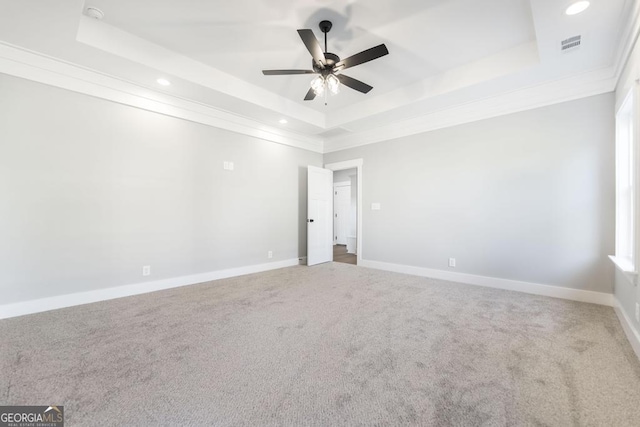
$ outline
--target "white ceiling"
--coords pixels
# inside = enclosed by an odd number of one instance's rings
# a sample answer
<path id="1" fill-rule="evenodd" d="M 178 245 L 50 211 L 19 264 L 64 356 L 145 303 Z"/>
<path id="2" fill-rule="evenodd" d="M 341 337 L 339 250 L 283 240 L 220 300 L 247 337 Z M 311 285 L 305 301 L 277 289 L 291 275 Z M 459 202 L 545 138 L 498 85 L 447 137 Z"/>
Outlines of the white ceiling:
<path id="1" fill-rule="evenodd" d="M 528 0 L 499 0 L 409 1 L 369 0 L 365 2 L 310 2 L 305 0 L 260 2 L 245 0 L 230 2 L 155 0 L 139 0 L 135 2 L 114 2 L 110 0 L 88 0 L 86 4 L 95 5 L 106 13 L 104 22 L 273 92 L 322 112 L 331 111 L 380 95 L 535 39 L 533 24 Z M 346 73 L 375 87 L 375 91 L 367 95 L 346 89 L 339 96 L 331 97 L 326 108 L 322 101 L 310 102 L 303 100 L 313 76 L 263 76 L 261 69 L 311 69 L 311 58 L 294 29 L 311 27 L 318 39 L 323 40 L 317 24 L 324 18 L 336 23 L 328 35 L 329 50 L 343 58 L 384 42 L 392 53 L 388 56 L 350 70 Z"/>
<path id="2" fill-rule="evenodd" d="M 139 85 L 143 88 L 210 107 L 287 132 L 321 138 L 336 145 L 359 133 L 401 124 L 473 102 L 530 88 L 566 82 L 584 85 L 613 69 L 632 0 L 595 0 L 585 13 L 570 17 L 563 13 L 570 0 L 356 0 L 346 1 L 310 0 L 128 0 L 36 0 L 24 1 L 0 0 L 0 42 L 43 54 Z M 303 101 L 312 75 L 262 76 L 261 69 L 310 68 L 311 60 L 295 29 L 311 28 L 320 40 L 319 20 L 329 19 L 335 24 L 328 36 L 328 50 L 343 58 L 384 42 L 391 54 L 344 72 L 375 87 L 367 96 L 344 87 L 338 95 L 329 97 L 326 106 L 322 99 Z M 560 52 L 560 40 L 579 34 L 583 35 L 583 47 L 566 55 Z M 99 22 L 82 15 L 87 6 L 99 7 L 106 16 Z M 169 88 L 157 87 L 155 80 L 162 75 L 173 82 Z M 276 123 L 285 116 L 290 121 L 286 126 Z"/>

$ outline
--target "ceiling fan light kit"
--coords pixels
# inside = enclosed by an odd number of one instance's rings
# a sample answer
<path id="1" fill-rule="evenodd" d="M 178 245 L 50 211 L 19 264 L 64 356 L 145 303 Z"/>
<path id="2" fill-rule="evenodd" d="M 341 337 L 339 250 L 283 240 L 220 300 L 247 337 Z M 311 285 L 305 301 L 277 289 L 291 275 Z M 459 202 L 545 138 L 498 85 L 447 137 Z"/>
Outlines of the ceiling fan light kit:
<path id="1" fill-rule="evenodd" d="M 318 26 L 325 35 L 325 45 L 324 52 L 311 29 L 298 29 L 298 33 L 312 57 L 312 70 L 263 70 L 263 75 L 320 74 L 310 82 L 310 88 L 303 100 L 312 100 L 317 96 L 326 95 L 327 93 L 338 94 L 340 83 L 366 95 L 373 87 L 358 80 L 342 74 L 342 70 L 379 58 L 388 54 L 388 50 L 384 44 L 379 45 L 342 60 L 335 54 L 327 51 L 327 33 L 332 29 L 332 22 L 323 19 Z"/>
<path id="2" fill-rule="evenodd" d="M 316 96 L 321 96 L 325 93 L 329 93 L 333 95 L 337 94 L 339 91 L 340 80 L 334 75 L 330 74 L 325 77 L 321 76 L 317 77 L 312 80 L 310 85 L 314 92 Z"/>
<path id="3" fill-rule="evenodd" d="M 325 81 L 323 77 L 322 76 L 318 76 L 312 80 L 310 85 L 314 92 L 316 96 L 321 96 L 324 94 L 325 88 Z"/>
<path id="4" fill-rule="evenodd" d="M 338 78 L 335 75 L 331 74 L 325 78 L 325 83 L 330 93 L 335 94 L 339 93 L 339 88 L 340 82 Z"/>

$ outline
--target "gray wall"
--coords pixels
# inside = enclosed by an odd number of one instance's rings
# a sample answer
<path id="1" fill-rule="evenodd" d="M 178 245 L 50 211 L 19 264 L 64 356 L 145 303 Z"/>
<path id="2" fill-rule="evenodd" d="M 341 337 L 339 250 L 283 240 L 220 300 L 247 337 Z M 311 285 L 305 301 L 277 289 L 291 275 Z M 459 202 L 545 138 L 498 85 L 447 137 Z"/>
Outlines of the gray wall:
<path id="1" fill-rule="evenodd" d="M 635 304 L 640 302 L 640 288 L 634 284 L 621 273 L 617 270 L 615 284 L 615 295 L 626 315 L 632 322 L 638 332 L 640 332 L 640 324 L 635 317 Z M 640 44 L 636 43 L 620 79 L 616 89 L 616 107 L 620 106 L 631 89 L 636 85 L 635 80 L 640 77 Z M 636 221 L 640 220 L 637 216 Z"/>
<path id="2" fill-rule="evenodd" d="M 363 157 L 363 259 L 445 270 L 449 257 L 457 258 L 457 267 L 451 271 L 595 291 L 612 292 L 614 269 L 607 257 L 614 251 L 614 94 L 606 94 L 432 132 L 327 154 L 323 157 L 325 164 Z M 381 211 L 371 211 L 371 202 L 381 202 Z"/>
<path id="3" fill-rule="evenodd" d="M 272 262 L 306 255 L 306 166 L 323 164 L 320 155 L 0 74 L 0 287 L 3 303 L 14 302 L 269 262 L 266 251 L 275 251 Z M 447 258 L 456 256 L 459 272 L 608 292 L 612 291 L 613 269 L 606 256 L 613 253 L 614 218 L 613 95 L 609 94 L 325 155 L 324 164 L 363 157 L 363 258 L 447 270 Z M 235 172 L 223 171 L 222 161 L 234 161 Z M 152 266 L 152 276 L 141 277 L 142 265 Z M 370 211 L 370 202 L 381 202 L 382 211 Z M 637 292 L 621 287 L 625 300 Z"/>
<path id="4" fill-rule="evenodd" d="M 306 165 L 322 165 L 321 155 L 122 105 L 0 74 L 0 278 L 2 304 L 134 283 L 296 258 L 306 254 Z M 235 163 L 235 172 L 222 170 L 225 159 Z M 152 275 L 146 278 L 141 275 L 142 265 L 151 265 Z M 267 259 L 267 250 L 275 252 L 272 260 Z"/>

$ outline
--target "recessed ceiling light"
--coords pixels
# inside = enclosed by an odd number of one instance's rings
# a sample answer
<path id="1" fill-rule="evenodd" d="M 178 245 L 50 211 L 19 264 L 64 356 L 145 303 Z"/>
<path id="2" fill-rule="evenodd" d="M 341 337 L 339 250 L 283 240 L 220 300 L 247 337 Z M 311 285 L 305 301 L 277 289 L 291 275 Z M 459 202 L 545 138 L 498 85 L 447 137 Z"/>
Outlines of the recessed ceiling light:
<path id="1" fill-rule="evenodd" d="M 567 8 L 565 13 L 568 15 L 575 15 L 580 13 L 584 11 L 590 6 L 590 2 L 585 0 L 581 0 L 583 1 L 577 1 L 572 4 Z"/>
<path id="2" fill-rule="evenodd" d="M 289 122 L 285 119 L 280 119 L 279 122 L 281 124 L 286 124 Z"/>
<path id="3" fill-rule="evenodd" d="M 163 78 L 159 78 L 158 80 L 157 78 L 157 83 L 163 86 L 169 86 L 171 84 L 168 80 Z"/>

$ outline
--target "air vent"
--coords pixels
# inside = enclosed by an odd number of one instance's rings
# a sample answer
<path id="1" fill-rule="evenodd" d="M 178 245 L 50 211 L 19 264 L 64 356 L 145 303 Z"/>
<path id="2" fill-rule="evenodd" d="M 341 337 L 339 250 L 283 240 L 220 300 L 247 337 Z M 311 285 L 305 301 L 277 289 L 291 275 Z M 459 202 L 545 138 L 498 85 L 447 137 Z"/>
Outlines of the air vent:
<path id="1" fill-rule="evenodd" d="M 577 49 L 581 46 L 581 41 L 582 37 L 581 35 L 577 35 L 569 38 L 565 40 L 561 41 L 561 50 L 562 52 L 566 52 Z"/>

